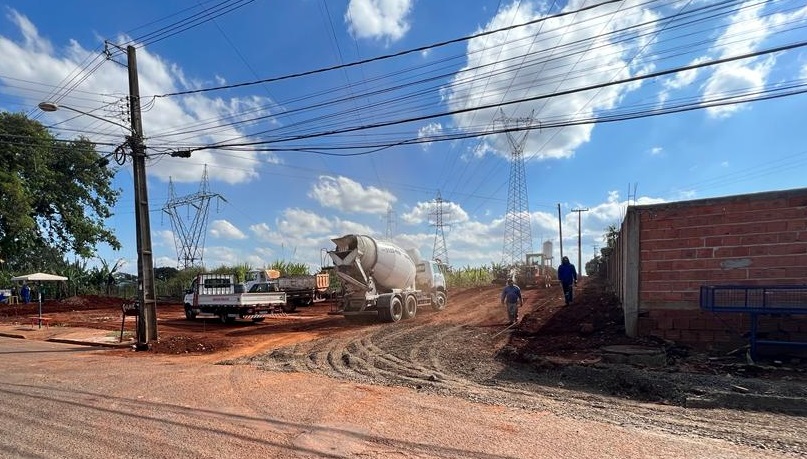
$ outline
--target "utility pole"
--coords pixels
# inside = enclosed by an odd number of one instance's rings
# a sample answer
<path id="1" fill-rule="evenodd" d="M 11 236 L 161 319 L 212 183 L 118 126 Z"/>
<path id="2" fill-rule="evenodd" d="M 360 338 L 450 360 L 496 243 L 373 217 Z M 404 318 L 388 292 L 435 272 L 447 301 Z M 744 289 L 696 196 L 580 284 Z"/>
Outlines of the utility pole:
<path id="1" fill-rule="evenodd" d="M 146 148 L 143 142 L 143 133 L 136 56 L 136 47 L 127 45 L 127 62 L 129 82 L 129 98 L 131 125 L 130 147 L 132 151 L 132 155 L 135 201 L 135 213 L 137 240 L 138 266 L 138 287 L 137 297 L 140 307 L 137 324 L 137 340 L 136 349 L 141 350 L 147 350 L 151 341 L 157 341 L 156 301 L 148 199 L 145 161 L 146 157 Z"/>
<path id="2" fill-rule="evenodd" d="M 559 243 L 560 257 L 562 261 L 563 255 L 563 245 L 562 240 L 563 242 L 562 231 L 562 227 L 561 206 L 559 202 L 557 206 L 558 210 L 559 230 Z"/>
<path id="3" fill-rule="evenodd" d="M 578 263 L 577 268 L 578 272 L 581 272 L 582 260 L 581 232 L 581 213 L 590 210 L 587 208 L 583 209 L 572 209 L 572 212 L 578 212 Z"/>

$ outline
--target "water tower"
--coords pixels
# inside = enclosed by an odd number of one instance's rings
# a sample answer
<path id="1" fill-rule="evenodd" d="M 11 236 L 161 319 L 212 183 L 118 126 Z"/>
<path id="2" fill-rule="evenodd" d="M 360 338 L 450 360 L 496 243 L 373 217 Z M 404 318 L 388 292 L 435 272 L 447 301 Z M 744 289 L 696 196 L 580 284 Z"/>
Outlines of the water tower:
<path id="1" fill-rule="evenodd" d="M 543 260 L 545 265 L 552 266 L 553 252 L 553 245 L 551 240 L 543 241 L 542 248 Z"/>

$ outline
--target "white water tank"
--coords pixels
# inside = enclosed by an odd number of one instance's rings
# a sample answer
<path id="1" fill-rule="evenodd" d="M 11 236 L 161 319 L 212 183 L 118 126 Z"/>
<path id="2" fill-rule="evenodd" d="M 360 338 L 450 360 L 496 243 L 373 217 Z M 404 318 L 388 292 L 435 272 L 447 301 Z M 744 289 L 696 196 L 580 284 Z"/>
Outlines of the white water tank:
<path id="1" fill-rule="evenodd" d="M 552 258 L 553 250 L 553 246 L 552 241 L 548 240 L 543 242 L 542 249 L 542 253 L 545 260 L 551 260 Z"/>

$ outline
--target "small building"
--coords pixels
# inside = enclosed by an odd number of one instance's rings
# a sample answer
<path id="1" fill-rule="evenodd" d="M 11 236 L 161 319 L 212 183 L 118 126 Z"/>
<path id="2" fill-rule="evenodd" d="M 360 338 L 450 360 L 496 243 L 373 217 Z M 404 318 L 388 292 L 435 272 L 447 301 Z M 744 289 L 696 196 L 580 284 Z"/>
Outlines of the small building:
<path id="1" fill-rule="evenodd" d="M 608 278 L 623 306 L 626 335 L 631 336 L 655 336 L 702 348 L 725 348 L 747 342 L 750 320 L 747 314 L 710 312 L 700 308 L 700 287 L 706 285 L 807 285 L 807 188 L 628 207 L 607 266 Z M 803 315 L 767 315 L 759 319 L 758 334 L 785 341 L 807 341 L 807 318 Z"/>

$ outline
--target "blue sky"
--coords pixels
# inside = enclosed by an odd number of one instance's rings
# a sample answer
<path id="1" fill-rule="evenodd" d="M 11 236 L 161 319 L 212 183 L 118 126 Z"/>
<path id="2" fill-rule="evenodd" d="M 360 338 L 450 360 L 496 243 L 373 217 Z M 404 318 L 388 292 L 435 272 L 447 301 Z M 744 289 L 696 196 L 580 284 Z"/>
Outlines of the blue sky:
<path id="1" fill-rule="evenodd" d="M 104 42 L 136 45 L 146 144 L 151 157 L 146 164 L 155 265 L 176 266 L 178 257 L 170 216 L 161 210 L 169 198 L 169 179 L 178 197 L 197 193 L 206 166 L 211 191 L 227 200 L 211 202 L 204 237 L 205 265 L 248 263 L 258 268 L 279 259 L 321 266 L 321 249 L 333 247 L 329 238 L 355 232 L 385 237 L 392 214 L 394 241 L 431 257 L 436 238 L 431 212 L 438 192 L 442 198 L 449 264 L 460 268 L 502 261 L 512 143 L 501 129 L 516 119 L 532 119 L 523 150 L 533 246 L 536 253 L 550 240 L 558 257 L 558 203 L 561 208 L 564 254 L 578 260 L 578 215 L 571 209 L 588 208 L 581 216 L 582 262 L 591 258 L 608 225 L 618 225 L 628 203 L 644 204 L 803 187 L 807 162 L 804 137 L 807 72 L 807 7 L 802 0 L 726 2 L 699 0 L 534 2 L 387 0 L 345 0 L 149 2 L 120 1 L 111 6 L 92 1 L 0 1 L 0 110 L 30 114 L 62 139 L 82 134 L 102 144 L 123 142 L 128 85 L 124 54 L 104 59 Z M 132 172 L 128 163 L 118 170 L 114 185 L 123 191 L 109 223 L 124 246 L 120 252 L 101 246 L 97 257 L 110 261 L 123 259 L 125 272 L 136 272 Z M 45 99 L 111 120 L 107 123 L 63 109 L 44 114 L 35 107 Z M 192 158 L 173 158 L 165 153 L 193 148 Z M 179 210 L 187 225 L 195 212 Z M 510 134 L 517 145 L 522 133 Z"/>

